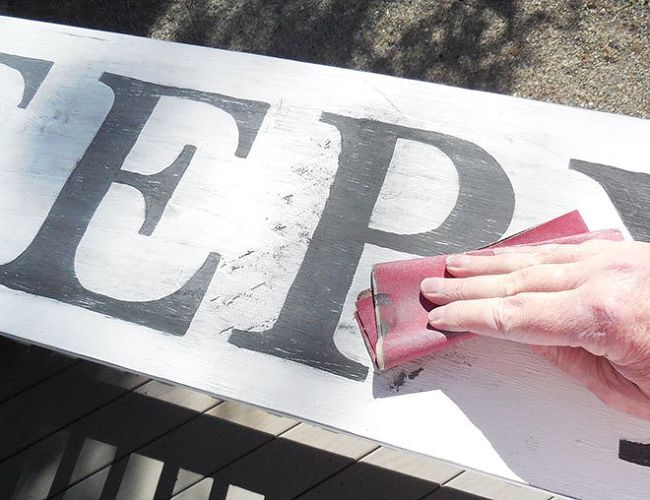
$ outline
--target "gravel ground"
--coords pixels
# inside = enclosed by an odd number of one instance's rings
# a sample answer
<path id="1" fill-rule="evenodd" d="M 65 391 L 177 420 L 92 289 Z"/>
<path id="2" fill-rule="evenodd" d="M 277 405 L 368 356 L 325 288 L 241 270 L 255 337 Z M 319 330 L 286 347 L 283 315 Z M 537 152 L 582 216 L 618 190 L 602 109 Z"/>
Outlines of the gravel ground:
<path id="1" fill-rule="evenodd" d="M 521 1 L 399 0 L 61 0 L 52 3 L 36 0 L 0 0 L 0 14 L 37 19 L 183 42 L 364 70 L 441 83 L 650 118 L 650 7 L 647 0 L 527 0 Z"/>

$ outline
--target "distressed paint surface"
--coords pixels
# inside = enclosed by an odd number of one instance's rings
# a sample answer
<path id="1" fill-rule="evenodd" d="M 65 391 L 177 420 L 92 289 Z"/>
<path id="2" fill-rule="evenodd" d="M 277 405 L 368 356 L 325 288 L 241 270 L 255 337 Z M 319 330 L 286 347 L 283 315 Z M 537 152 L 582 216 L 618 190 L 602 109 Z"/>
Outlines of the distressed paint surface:
<path id="1" fill-rule="evenodd" d="M 0 17 L 0 233 L 0 330 L 11 336 L 330 427 L 562 493 L 591 498 L 644 498 L 650 485 L 648 468 L 619 458 L 619 441 L 650 442 L 647 424 L 614 412 L 522 346 L 480 338 L 398 369 L 374 375 L 353 315 L 356 295 L 368 287 L 372 263 L 452 252 L 485 244 L 577 208 L 593 230 L 615 226 L 643 240 L 648 234 L 649 121 L 326 67 L 10 19 Z"/>

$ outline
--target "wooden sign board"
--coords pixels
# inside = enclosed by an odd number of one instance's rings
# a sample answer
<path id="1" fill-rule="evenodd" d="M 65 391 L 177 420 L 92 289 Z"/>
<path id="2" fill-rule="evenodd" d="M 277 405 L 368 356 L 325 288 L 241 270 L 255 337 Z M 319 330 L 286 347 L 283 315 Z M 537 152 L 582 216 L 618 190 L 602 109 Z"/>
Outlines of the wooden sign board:
<path id="1" fill-rule="evenodd" d="M 643 240 L 650 226 L 650 121 L 321 66 L 4 18 L 0 20 L 0 330 L 9 336 L 337 429 L 562 493 L 593 498 L 645 498 L 650 487 L 650 472 L 638 457 L 619 456 L 621 441 L 650 442 L 649 425 L 614 411 L 522 346 L 488 339 L 473 340 L 410 365 L 381 374 L 374 374 L 353 317 L 355 295 L 367 286 L 373 262 L 471 249 L 577 208 L 594 228 L 617 227 Z"/>

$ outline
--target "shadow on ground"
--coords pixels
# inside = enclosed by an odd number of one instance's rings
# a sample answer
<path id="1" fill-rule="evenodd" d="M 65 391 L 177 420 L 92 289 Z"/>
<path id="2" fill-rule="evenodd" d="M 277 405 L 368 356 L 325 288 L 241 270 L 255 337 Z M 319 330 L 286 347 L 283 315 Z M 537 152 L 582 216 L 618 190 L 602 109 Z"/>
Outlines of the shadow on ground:
<path id="1" fill-rule="evenodd" d="M 276 0 L 63 0 L 56 2 L 43 2 L 39 0 L 0 0 L 0 14 L 234 50 L 249 52 L 496 92 L 647 118 L 650 114 L 650 43 L 650 8 L 647 0 L 550 0 L 545 2 L 520 0 Z"/>
<path id="2" fill-rule="evenodd" d="M 147 36 L 152 25 L 164 12 L 171 0 L 63 0 L 55 2 L 44 2 L 40 0 L 0 0 L 0 14 L 23 18 L 76 26 L 143 36 Z"/>
<path id="3" fill-rule="evenodd" d="M 543 9 L 521 12 L 515 1 L 412 1 L 408 2 L 360 0 L 356 2 L 337 0 L 240 0 L 235 2 L 222 0 L 149 0 L 138 2 L 126 0 L 98 1 L 67 0 L 45 5 L 37 0 L 0 0 L 0 13 L 24 17 L 202 45 L 364 70 L 404 77 L 439 82 L 463 87 L 509 93 L 515 67 L 526 63 L 530 55 L 526 47 L 526 38 L 531 30 L 552 25 L 559 28 L 575 26 L 579 19 L 581 0 L 569 2 L 570 18 L 557 19 Z"/>

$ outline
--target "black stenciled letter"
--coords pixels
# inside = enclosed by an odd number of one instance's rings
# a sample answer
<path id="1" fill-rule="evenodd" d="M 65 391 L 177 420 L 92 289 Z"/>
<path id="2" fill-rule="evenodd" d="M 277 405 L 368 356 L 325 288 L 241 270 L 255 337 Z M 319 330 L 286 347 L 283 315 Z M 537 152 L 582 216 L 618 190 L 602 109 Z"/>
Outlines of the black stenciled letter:
<path id="1" fill-rule="evenodd" d="M 8 54 L 0 52 L 0 63 L 8 66 L 20 72 L 24 81 L 23 97 L 18 107 L 23 109 L 27 107 L 42 84 L 54 63 L 49 61 Z"/>
<path id="2" fill-rule="evenodd" d="M 201 302 L 221 256 L 211 252 L 203 264 L 187 282 L 174 293 L 156 300 L 135 302 L 119 300 L 85 289 L 76 277 L 74 266 L 76 250 L 96 210 L 113 182 L 127 184 L 140 191 L 146 204 L 146 211 L 140 234 L 151 235 L 173 193 L 195 152 L 195 146 L 186 145 L 172 164 L 156 174 L 146 175 L 121 170 L 124 161 L 134 145 L 161 97 L 167 96 L 207 103 L 225 111 L 233 117 L 238 127 L 239 139 L 236 156 L 247 157 L 269 105 L 265 103 L 234 98 L 217 94 L 153 84 L 105 72 L 100 81 L 113 90 L 115 98 L 110 111 L 86 152 L 69 177 L 33 241 L 23 253 L 10 263 L 0 266 L 0 283 L 10 288 L 54 299 L 176 335 L 185 334 Z"/>
<path id="3" fill-rule="evenodd" d="M 419 255 L 431 255 L 457 251 L 482 245 L 500 238 L 508 227 L 513 214 L 515 198 L 509 179 L 496 160 L 480 147 L 470 142 L 448 135 L 369 120 L 324 113 L 320 121 L 337 127 L 341 135 L 342 143 L 338 169 L 328 199 L 301 266 L 287 296 L 275 325 L 266 332 L 258 333 L 235 330 L 229 338 L 231 344 L 298 362 L 354 380 L 363 381 L 367 375 L 367 367 L 343 356 L 334 345 L 333 336 L 365 243 Z M 450 158 L 459 173 L 459 193 L 455 207 L 446 220 L 436 229 L 419 234 L 401 235 L 368 228 L 370 217 L 387 173 L 398 139 L 417 141 L 437 148 Z"/>
<path id="4" fill-rule="evenodd" d="M 569 169 L 575 170 L 586 175 L 599 183 L 607 193 L 629 232 L 635 240 L 650 242 L 650 175 L 642 172 L 632 172 L 611 166 L 573 159 L 569 162 Z"/>

